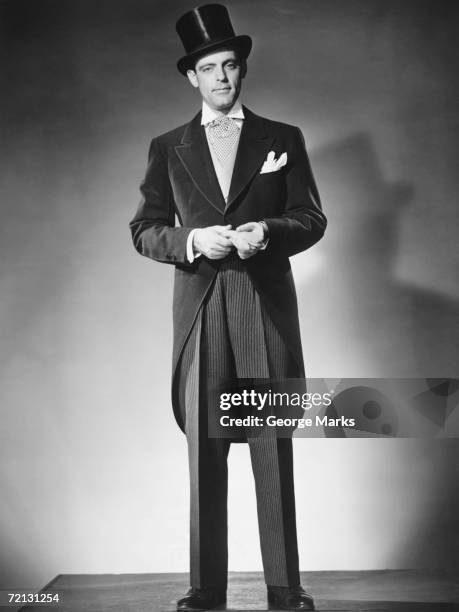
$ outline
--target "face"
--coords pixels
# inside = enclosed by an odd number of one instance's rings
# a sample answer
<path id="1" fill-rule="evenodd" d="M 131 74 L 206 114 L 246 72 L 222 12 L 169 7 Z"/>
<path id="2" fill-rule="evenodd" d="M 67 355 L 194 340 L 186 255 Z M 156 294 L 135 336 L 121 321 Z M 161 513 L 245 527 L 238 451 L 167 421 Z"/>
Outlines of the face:
<path id="1" fill-rule="evenodd" d="M 245 75 L 245 61 L 243 66 L 235 51 L 231 50 L 217 52 L 200 58 L 197 63 L 194 70 L 188 70 L 187 75 L 192 85 L 200 91 L 202 97 L 205 101 L 212 109 L 226 113 L 230 110 L 238 98 L 241 88 L 242 79 Z"/>

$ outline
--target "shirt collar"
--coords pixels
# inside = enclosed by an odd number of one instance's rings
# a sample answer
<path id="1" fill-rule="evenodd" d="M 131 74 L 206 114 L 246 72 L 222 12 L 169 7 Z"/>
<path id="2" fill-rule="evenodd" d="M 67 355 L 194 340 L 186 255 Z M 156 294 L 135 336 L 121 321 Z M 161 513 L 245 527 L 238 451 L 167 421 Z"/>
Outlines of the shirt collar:
<path id="1" fill-rule="evenodd" d="M 203 100 L 202 109 L 201 125 L 207 125 L 218 117 L 222 116 L 223 113 L 214 110 Z M 244 114 L 242 106 L 239 100 L 236 100 L 235 104 L 227 114 L 227 116 L 233 119 L 244 119 Z"/>

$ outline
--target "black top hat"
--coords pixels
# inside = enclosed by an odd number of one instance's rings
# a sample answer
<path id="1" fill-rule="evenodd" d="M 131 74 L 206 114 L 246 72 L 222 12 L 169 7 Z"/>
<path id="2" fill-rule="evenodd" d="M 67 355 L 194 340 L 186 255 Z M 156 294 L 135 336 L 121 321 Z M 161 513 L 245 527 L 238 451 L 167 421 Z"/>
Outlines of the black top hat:
<path id="1" fill-rule="evenodd" d="M 235 36 L 228 12 L 225 6 L 217 4 L 208 4 L 194 9 L 183 15 L 176 23 L 176 29 L 187 54 L 179 60 L 177 64 L 179 71 L 185 75 L 188 69 L 194 69 L 197 60 L 203 56 L 225 47 L 238 50 L 243 58 L 247 58 L 251 50 L 252 44 L 251 38 L 246 35 Z"/>

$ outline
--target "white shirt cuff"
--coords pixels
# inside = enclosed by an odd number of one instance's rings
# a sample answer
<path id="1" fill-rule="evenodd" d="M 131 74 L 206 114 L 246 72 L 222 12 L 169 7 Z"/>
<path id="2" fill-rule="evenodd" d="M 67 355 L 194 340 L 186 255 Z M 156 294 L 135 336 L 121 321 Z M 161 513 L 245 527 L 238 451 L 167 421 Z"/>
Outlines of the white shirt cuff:
<path id="1" fill-rule="evenodd" d="M 198 253 L 195 253 L 193 247 L 193 237 L 197 230 L 197 227 L 190 232 L 187 239 L 186 250 L 187 258 L 189 262 L 189 263 L 193 263 L 194 260 L 202 254 Z"/>

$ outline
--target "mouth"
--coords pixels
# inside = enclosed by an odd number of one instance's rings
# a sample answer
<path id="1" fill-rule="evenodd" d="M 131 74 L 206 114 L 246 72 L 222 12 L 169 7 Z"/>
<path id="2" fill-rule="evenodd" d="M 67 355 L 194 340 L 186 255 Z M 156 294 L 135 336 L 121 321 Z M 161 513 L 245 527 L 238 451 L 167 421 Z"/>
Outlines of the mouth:
<path id="1" fill-rule="evenodd" d="M 222 88 L 212 90 L 215 92 L 229 92 L 230 90 L 230 89 L 228 86 L 227 88 Z"/>

